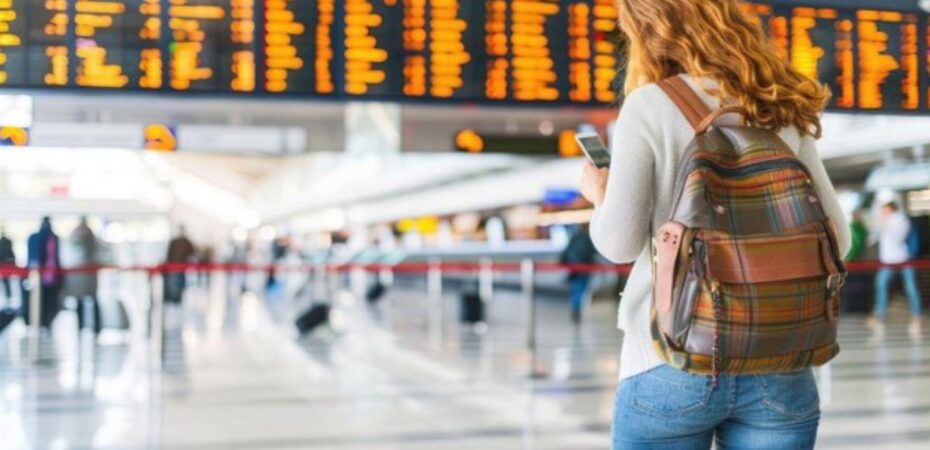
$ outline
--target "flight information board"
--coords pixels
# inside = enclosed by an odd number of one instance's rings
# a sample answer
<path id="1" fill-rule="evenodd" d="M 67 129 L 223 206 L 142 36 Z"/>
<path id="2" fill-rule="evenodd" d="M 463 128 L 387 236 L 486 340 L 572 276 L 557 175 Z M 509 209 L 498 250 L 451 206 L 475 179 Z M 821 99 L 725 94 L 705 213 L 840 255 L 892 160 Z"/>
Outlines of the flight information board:
<path id="1" fill-rule="evenodd" d="M 0 86 L 19 88 L 77 88 L 130 91 L 228 93 L 319 98 L 359 98 L 422 101 L 607 105 L 617 102 L 618 45 L 617 12 L 610 0 L 0 0 Z"/>
<path id="2" fill-rule="evenodd" d="M 139 92 L 186 92 L 340 99 L 599 106 L 617 104 L 621 46 L 614 0 L 0 0 L 0 85 L 13 88 L 88 89 Z M 767 32 L 778 54 L 800 71 L 829 85 L 834 94 L 830 109 L 930 113 L 930 27 L 926 13 L 812 6 L 791 6 L 745 2 L 744 7 Z"/>

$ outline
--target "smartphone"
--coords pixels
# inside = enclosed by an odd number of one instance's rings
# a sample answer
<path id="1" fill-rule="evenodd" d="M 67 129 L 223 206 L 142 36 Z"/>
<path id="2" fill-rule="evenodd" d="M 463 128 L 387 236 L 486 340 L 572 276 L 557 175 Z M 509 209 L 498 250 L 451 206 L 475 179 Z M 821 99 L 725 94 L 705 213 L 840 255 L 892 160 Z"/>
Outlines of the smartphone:
<path id="1" fill-rule="evenodd" d="M 576 140 L 579 145 L 589 160 L 598 168 L 609 168 L 611 161 L 611 155 L 609 150 L 603 141 L 597 133 L 581 133 L 576 135 Z"/>

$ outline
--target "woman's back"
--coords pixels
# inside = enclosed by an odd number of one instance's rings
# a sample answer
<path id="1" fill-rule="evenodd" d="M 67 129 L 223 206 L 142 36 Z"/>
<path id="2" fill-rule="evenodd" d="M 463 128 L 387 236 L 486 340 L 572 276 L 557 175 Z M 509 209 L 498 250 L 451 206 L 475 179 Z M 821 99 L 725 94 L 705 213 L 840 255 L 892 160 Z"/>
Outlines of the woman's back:
<path id="1" fill-rule="evenodd" d="M 694 380 L 701 378 L 671 369 L 658 355 L 652 334 L 653 275 L 651 241 L 656 231 L 670 216 L 682 155 L 695 136 L 694 128 L 671 98 L 656 84 L 648 84 L 637 89 L 627 97 L 612 137 L 613 161 L 602 202 L 597 207 L 590 229 L 593 242 L 603 255 L 618 263 L 636 261 L 619 305 L 618 326 L 625 332 L 621 354 L 618 411 L 615 424 L 615 448 L 624 448 L 622 439 L 643 438 L 638 433 L 659 425 L 640 423 L 644 416 L 634 411 L 619 409 L 621 404 L 636 404 L 665 409 L 696 400 L 681 391 L 672 398 L 662 393 L 657 381 L 640 380 L 641 375 L 651 380 L 666 379 L 677 386 L 687 383 L 702 391 L 707 387 Z M 840 254 L 846 254 L 850 245 L 849 228 L 831 183 L 817 152 L 815 138 L 802 135 L 795 127 L 788 127 L 777 133 L 808 169 L 825 212 L 835 225 Z M 803 422 L 803 429 L 816 431 L 816 409 L 816 402 L 811 403 L 813 383 L 809 370 L 787 378 L 764 379 L 767 384 L 787 379 L 799 384 L 772 392 L 804 396 L 787 401 L 804 420 L 786 422 L 785 426 L 795 426 Z M 701 420 L 676 419 L 675 429 L 686 430 L 693 426 L 705 438 L 715 433 L 699 427 L 728 423 L 728 415 L 707 416 L 698 409 L 694 412 Z M 702 89 L 715 87 L 710 79 L 695 79 L 682 75 L 712 111 L 719 109 L 721 104 Z M 805 447 L 811 443 L 811 431 L 783 435 L 798 441 L 780 440 L 782 435 L 773 434 L 768 437 L 780 443 Z M 743 386 L 751 377 L 727 377 L 728 391 L 742 389 L 744 398 L 755 391 Z M 754 408 L 737 415 L 736 420 L 757 420 L 760 414 L 766 414 L 754 400 L 750 403 Z M 715 394 L 716 389 L 698 395 L 706 402 L 725 402 L 730 393 Z M 722 117 L 718 123 L 722 125 L 739 125 L 738 118 Z M 731 433 L 731 444 L 741 445 L 743 438 Z M 746 439 L 757 439 L 762 433 L 754 431 Z M 669 437 L 687 433 L 678 430 Z M 630 381 L 636 382 L 636 387 L 630 387 Z"/>
<path id="2" fill-rule="evenodd" d="M 695 130 L 672 100 L 657 84 L 649 84 L 634 90 L 624 104 L 611 141 L 614 161 L 603 204 L 597 210 L 591 225 L 592 240 L 605 257 L 619 263 L 636 262 L 622 297 L 618 314 L 618 326 L 626 332 L 621 359 L 621 380 L 661 365 L 662 361 L 654 351 L 650 329 L 650 311 L 652 296 L 652 282 L 650 242 L 655 229 L 668 219 L 672 205 L 679 162 L 685 149 L 695 136 Z M 779 135 L 809 169 L 827 214 L 836 225 L 841 252 L 847 251 L 850 239 L 845 217 L 838 203 L 828 176 L 818 155 L 814 138 L 801 135 L 795 127 L 780 130 Z M 720 109 L 721 103 L 704 90 L 715 88 L 714 81 L 705 78 L 697 79 L 681 75 L 712 110 Z M 737 125 L 738 117 L 722 117 L 719 123 Z"/>

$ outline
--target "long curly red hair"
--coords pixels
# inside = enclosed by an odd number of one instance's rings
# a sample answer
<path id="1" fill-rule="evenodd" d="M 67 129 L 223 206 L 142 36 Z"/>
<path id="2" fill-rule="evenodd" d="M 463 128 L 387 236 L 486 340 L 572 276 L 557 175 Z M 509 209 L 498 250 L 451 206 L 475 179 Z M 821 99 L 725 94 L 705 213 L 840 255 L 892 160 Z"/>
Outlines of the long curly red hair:
<path id="1" fill-rule="evenodd" d="M 707 91 L 721 100 L 733 100 L 748 111 L 748 123 L 776 131 L 793 125 L 802 133 L 819 138 L 822 133 L 820 117 L 830 98 L 829 89 L 822 84 L 800 73 L 779 57 L 760 26 L 749 17 L 736 0 L 617 0 L 620 16 L 620 27 L 628 39 L 629 56 L 625 89 L 628 94 L 640 86 L 682 73 L 714 80 L 719 88 Z"/>

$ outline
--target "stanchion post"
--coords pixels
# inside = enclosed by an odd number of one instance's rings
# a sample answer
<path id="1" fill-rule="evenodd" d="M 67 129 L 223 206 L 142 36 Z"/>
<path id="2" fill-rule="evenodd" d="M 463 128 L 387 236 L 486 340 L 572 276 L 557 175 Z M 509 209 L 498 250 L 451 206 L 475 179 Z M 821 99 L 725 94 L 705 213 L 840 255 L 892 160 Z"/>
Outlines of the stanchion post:
<path id="1" fill-rule="evenodd" d="M 341 272 L 338 264 L 331 264 L 327 266 L 328 292 L 329 301 L 334 303 L 338 294 L 341 289 Z"/>
<path id="2" fill-rule="evenodd" d="M 41 319 L 42 315 L 41 294 L 41 278 L 39 269 L 32 267 L 28 276 L 30 289 L 28 301 L 29 303 L 29 325 L 30 347 L 30 357 L 32 363 L 37 363 L 39 359 L 39 341 L 41 333 Z"/>
<path id="3" fill-rule="evenodd" d="M 30 324 L 29 328 L 30 334 L 34 337 L 39 336 L 41 325 L 41 315 L 42 311 L 41 298 L 41 278 L 39 269 L 32 269 L 29 273 L 29 284 L 30 288 L 29 303 L 29 318 Z"/>
<path id="4" fill-rule="evenodd" d="M 151 304 L 150 314 L 151 318 L 150 341 L 152 362 L 153 368 L 158 369 L 162 367 L 163 358 L 164 328 L 164 283 L 163 270 L 157 269 L 151 271 L 149 278 L 150 282 Z"/>
<path id="5" fill-rule="evenodd" d="M 490 324 L 491 318 L 491 309 L 494 293 L 494 270 L 493 261 L 489 258 L 485 257 L 480 260 L 479 265 L 479 294 L 484 305 L 485 313 L 485 322 Z"/>
<path id="6" fill-rule="evenodd" d="M 431 258 L 428 263 L 427 282 L 428 312 L 429 310 L 429 332 L 433 347 L 437 350 L 442 350 L 444 319 L 442 292 L 442 264 L 440 258 Z"/>
<path id="7" fill-rule="evenodd" d="M 529 371 L 528 376 L 532 379 L 540 379 L 546 376 L 538 370 L 537 363 L 536 309 L 535 298 L 535 262 L 531 259 L 524 259 L 521 263 L 521 283 L 526 311 L 526 348 L 529 359 Z"/>
<path id="8" fill-rule="evenodd" d="M 327 297 L 326 278 L 326 263 L 322 261 L 318 261 L 313 264 L 313 302 L 319 301 Z"/>
<path id="9" fill-rule="evenodd" d="M 230 314 L 230 296 L 228 292 L 227 287 L 231 278 L 231 273 L 228 266 L 223 266 L 215 265 L 205 267 L 209 302 L 207 308 L 208 327 L 211 331 L 218 330 L 222 330 Z"/>
<path id="10" fill-rule="evenodd" d="M 394 274 L 393 269 L 389 266 L 383 264 L 378 272 L 377 281 L 387 288 L 394 286 Z M 388 327 L 393 333 L 394 321 L 395 323 L 394 312 L 394 307 L 395 305 L 394 300 L 395 296 L 391 295 L 386 295 L 386 304 L 384 310 Z"/>

